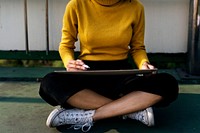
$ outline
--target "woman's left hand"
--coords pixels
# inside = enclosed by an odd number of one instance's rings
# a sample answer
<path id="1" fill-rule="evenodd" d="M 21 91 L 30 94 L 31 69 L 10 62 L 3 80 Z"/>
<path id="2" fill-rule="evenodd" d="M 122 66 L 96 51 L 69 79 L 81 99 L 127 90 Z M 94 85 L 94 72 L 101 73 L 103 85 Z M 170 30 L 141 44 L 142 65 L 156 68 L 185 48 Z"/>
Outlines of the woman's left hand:
<path id="1" fill-rule="evenodd" d="M 141 69 L 143 70 L 150 69 L 155 69 L 155 67 L 147 62 L 144 62 L 142 65 Z"/>

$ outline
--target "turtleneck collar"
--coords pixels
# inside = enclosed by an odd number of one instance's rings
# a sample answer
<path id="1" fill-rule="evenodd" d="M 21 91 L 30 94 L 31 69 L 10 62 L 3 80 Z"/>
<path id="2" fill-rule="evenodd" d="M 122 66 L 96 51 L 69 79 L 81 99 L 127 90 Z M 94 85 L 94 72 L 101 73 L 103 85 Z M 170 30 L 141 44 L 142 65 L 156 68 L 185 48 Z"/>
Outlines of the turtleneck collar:
<path id="1" fill-rule="evenodd" d="M 111 6 L 121 1 L 119 0 L 94 0 L 101 5 L 107 6 Z"/>

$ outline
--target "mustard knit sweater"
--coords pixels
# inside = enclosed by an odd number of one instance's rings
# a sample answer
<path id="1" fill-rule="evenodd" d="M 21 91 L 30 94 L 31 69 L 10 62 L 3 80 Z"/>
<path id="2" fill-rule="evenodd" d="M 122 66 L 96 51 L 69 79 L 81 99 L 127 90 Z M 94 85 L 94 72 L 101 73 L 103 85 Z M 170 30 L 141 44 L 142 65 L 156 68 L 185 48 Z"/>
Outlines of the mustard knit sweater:
<path id="1" fill-rule="evenodd" d="M 101 61 L 118 60 L 126 59 L 129 53 L 130 53 L 139 69 L 145 61 L 149 62 L 147 56 L 145 49 L 144 42 L 144 30 L 145 26 L 144 15 L 144 9 L 142 4 L 137 0 L 71 0 L 67 5 L 66 10 L 64 14 L 63 20 L 62 37 L 61 42 L 59 48 L 59 52 L 63 62 L 66 67 L 69 60 L 74 59 L 74 45 L 78 37 L 80 41 L 80 54 L 79 58 L 83 60 Z"/>

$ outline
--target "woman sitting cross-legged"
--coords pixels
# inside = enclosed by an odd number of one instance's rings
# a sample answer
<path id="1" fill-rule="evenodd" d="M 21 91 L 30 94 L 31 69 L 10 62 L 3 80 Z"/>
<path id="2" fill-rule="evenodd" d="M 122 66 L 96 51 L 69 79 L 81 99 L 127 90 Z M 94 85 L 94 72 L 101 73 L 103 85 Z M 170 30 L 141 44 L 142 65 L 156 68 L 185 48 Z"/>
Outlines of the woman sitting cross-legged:
<path id="1" fill-rule="evenodd" d="M 53 72 L 46 75 L 42 80 L 39 92 L 40 96 L 48 103 L 53 106 L 61 106 L 52 111 L 47 119 L 46 125 L 50 127 L 55 127 L 63 125 L 72 125 L 75 129 L 79 128 L 83 131 L 88 131 L 95 121 L 121 116 L 125 119 L 127 118 L 140 121 L 148 126 L 154 126 L 154 116 L 152 107 L 162 107 L 167 106 L 177 98 L 178 92 L 178 83 L 174 77 L 166 73 L 159 73 L 146 76 L 124 75 L 115 76 L 113 75 L 84 76 L 78 75 L 72 75 L 65 73 L 59 73 Z M 142 3 L 137 0 L 71 0 L 67 5 L 63 20 L 62 39 L 59 48 L 59 52 L 67 71 L 107 70 L 121 70 L 132 69 L 132 65 L 128 61 L 128 55 L 130 54 L 134 61 L 138 69 L 152 69 L 156 68 L 149 62 L 145 49 L 144 42 L 144 31 L 145 27 L 144 10 Z M 75 43 L 79 37 L 80 41 L 80 54 L 78 59 L 74 58 Z"/>

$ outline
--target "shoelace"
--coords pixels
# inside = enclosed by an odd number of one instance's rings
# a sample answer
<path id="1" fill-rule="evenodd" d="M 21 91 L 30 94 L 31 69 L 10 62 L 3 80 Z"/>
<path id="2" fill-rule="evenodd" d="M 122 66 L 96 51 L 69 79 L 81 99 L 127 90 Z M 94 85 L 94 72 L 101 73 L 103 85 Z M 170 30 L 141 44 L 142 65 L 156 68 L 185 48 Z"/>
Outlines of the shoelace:
<path id="1" fill-rule="evenodd" d="M 75 130 L 79 130 L 80 129 L 84 132 L 88 132 L 91 128 L 93 125 L 93 123 L 85 123 L 84 125 L 80 125 L 76 124 L 77 125 L 72 125 L 72 126 L 67 129 L 69 129 L 73 128 Z"/>
<path id="2" fill-rule="evenodd" d="M 148 124 L 146 120 L 144 115 L 143 114 L 147 113 L 144 111 L 142 111 L 140 112 L 135 115 L 135 119 L 140 121 L 144 123 L 144 124 Z"/>
<path id="3" fill-rule="evenodd" d="M 83 132 L 88 132 L 91 128 L 92 125 L 93 127 L 92 117 L 88 117 L 89 114 L 81 114 L 77 113 L 75 114 L 64 114 L 65 117 L 68 117 L 68 120 L 70 120 L 72 123 L 76 123 L 75 124 L 71 124 L 73 125 L 68 129 L 74 128 L 72 129 L 77 130 L 81 129 Z M 67 120 L 67 119 L 63 119 L 66 120 Z"/>

